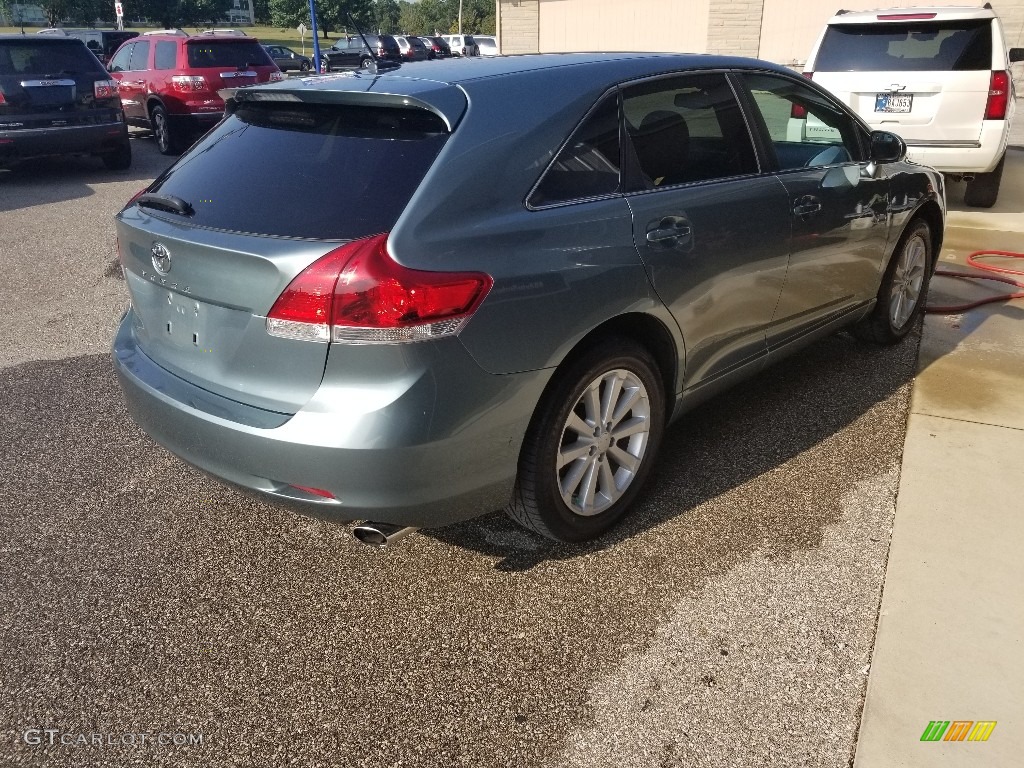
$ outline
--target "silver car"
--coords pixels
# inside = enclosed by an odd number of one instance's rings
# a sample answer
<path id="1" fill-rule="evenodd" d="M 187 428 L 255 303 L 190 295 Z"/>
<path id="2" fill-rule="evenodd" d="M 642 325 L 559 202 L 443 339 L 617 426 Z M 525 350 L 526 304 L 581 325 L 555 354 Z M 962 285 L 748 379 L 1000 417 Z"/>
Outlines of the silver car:
<path id="1" fill-rule="evenodd" d="M 533 531 L 567 542 L 597 537 L 629 510 L 652 469 L 666 426 L 696 404 L 781 357 L 843 327 L 875 343 L 898 343 L 919 317 L 943 236 L 945 203 L 942 176 L 902 160 L 906 147 L 896 135 L 871 130 L 826 91 L 787 69 L 749 59 L 669 54 L 560 54 L 472 59 L 457 66 L 286 82 L 228 92 L 226 119 L 117 215 L 118 251 L 132 301 L 114 342 L 113 358 L 131 413 L 150 435 L 180 457 L 218 477 L 320 516 L 368 521 L 357 530 L 364 540 L 382 543 L 418 527 L 441 526 L 502 508 Z M 793 115 L 811 116 L 832 129 L 812 138 L 787 138 Z"/>

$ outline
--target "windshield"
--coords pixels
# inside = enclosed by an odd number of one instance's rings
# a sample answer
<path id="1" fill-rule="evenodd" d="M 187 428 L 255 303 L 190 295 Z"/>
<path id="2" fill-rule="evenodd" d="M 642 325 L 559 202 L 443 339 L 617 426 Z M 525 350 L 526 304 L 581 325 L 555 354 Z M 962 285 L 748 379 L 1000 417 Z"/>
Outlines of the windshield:
<path id="1" fill-rule="evenodd" d="M 982 19 L 944 22 L 921 22 L 833 25 L 828 27 L 815 63 L 815 70 L 828 72 L 889 71 L 954 71 L 991 69 L 991 21 Z"/>

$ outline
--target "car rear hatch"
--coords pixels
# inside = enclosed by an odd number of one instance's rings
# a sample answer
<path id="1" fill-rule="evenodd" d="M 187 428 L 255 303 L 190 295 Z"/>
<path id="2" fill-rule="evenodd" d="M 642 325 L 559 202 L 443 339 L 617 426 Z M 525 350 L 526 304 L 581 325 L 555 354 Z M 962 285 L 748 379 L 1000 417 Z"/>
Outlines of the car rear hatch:
<path id="1" fill-rule="evenodd" d="M 109 76 L 85 46 L 78 39 L 0 39 L 0 132 L 46 128 L 60 128 L 114 123 L 120 121 L 121 109 L 116 89 L 108 80 Z"/>
<path id="2" fill-rule="evenodd" d="M 189 39 L 186 44 L 186 56 L 189 80 L 194 91 L 209 92 L 213 98 L 218 98 L 216 92 L 225 88 L 245 87 L 271 81 L 273 74 L 280 70 L 256 39 L 243 37 L 207 37 Z M 184 78 L 175 77 L 176 84 Z"/>
<path id="3" fill-rule="evenodd" d="M 131 294 L 135 335 L 142 350 L 159 365 L 201 387 L 240 402 L 283 413 L 293 413 L 309 400 L 321 382 L 329 347 L 327 343 L 274 336 L 267 333 L 266 316 L 292 280 L 316 260 L 348 241 L 390 231 L 448 138 L 449 130 L 439 111 L 406 96 L 361 93 L 339 94 L 298 87 L 291 91 L 260 88 L 228 102 L 228 117 L 117 217 L 119 253 Z M 323 99 L 340 99 L 341 103 L 316 102 Z"/>
<path id="4" fill-rule="evenodd" d="M 936 21 L 921 19 L 860 24 L 830 25 L 827 29 L 814 64 L 814 80 L 830 90 L 846 102 L 873 128 L 896 132 L 909 142 L 970 143 L 979 141 L 991 81 L 992 51 L 991 21 L 987 19 Z"/>

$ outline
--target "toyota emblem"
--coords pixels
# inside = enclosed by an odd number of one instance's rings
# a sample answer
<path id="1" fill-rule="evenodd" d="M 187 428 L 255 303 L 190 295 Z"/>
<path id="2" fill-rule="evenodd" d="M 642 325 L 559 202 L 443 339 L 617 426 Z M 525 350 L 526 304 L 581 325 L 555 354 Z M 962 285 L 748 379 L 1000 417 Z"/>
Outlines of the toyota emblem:
<path id="1" fill-rule="evenodd" d="M 161 275 L 167 275 L 171 269 L 171 255 L 168 249 L 162 243 L 154 242 L 151 251 L 153 268 Z"/>

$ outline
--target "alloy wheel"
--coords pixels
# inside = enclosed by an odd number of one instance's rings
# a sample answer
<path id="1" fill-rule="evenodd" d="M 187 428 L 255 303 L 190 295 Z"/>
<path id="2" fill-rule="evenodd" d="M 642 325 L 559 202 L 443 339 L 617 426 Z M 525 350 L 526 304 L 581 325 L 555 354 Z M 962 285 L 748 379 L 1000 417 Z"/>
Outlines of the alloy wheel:
<path id="1" fill-rule="evenodd" d="M 921 235 L 915 235 L 908 240 L 899 257 L 893 277 L 890 294 L 889 311 L 889 318 L 893 328 L 902 328 L 908 321 L 919 303 L 927 265 L 927 246 Z"/>

